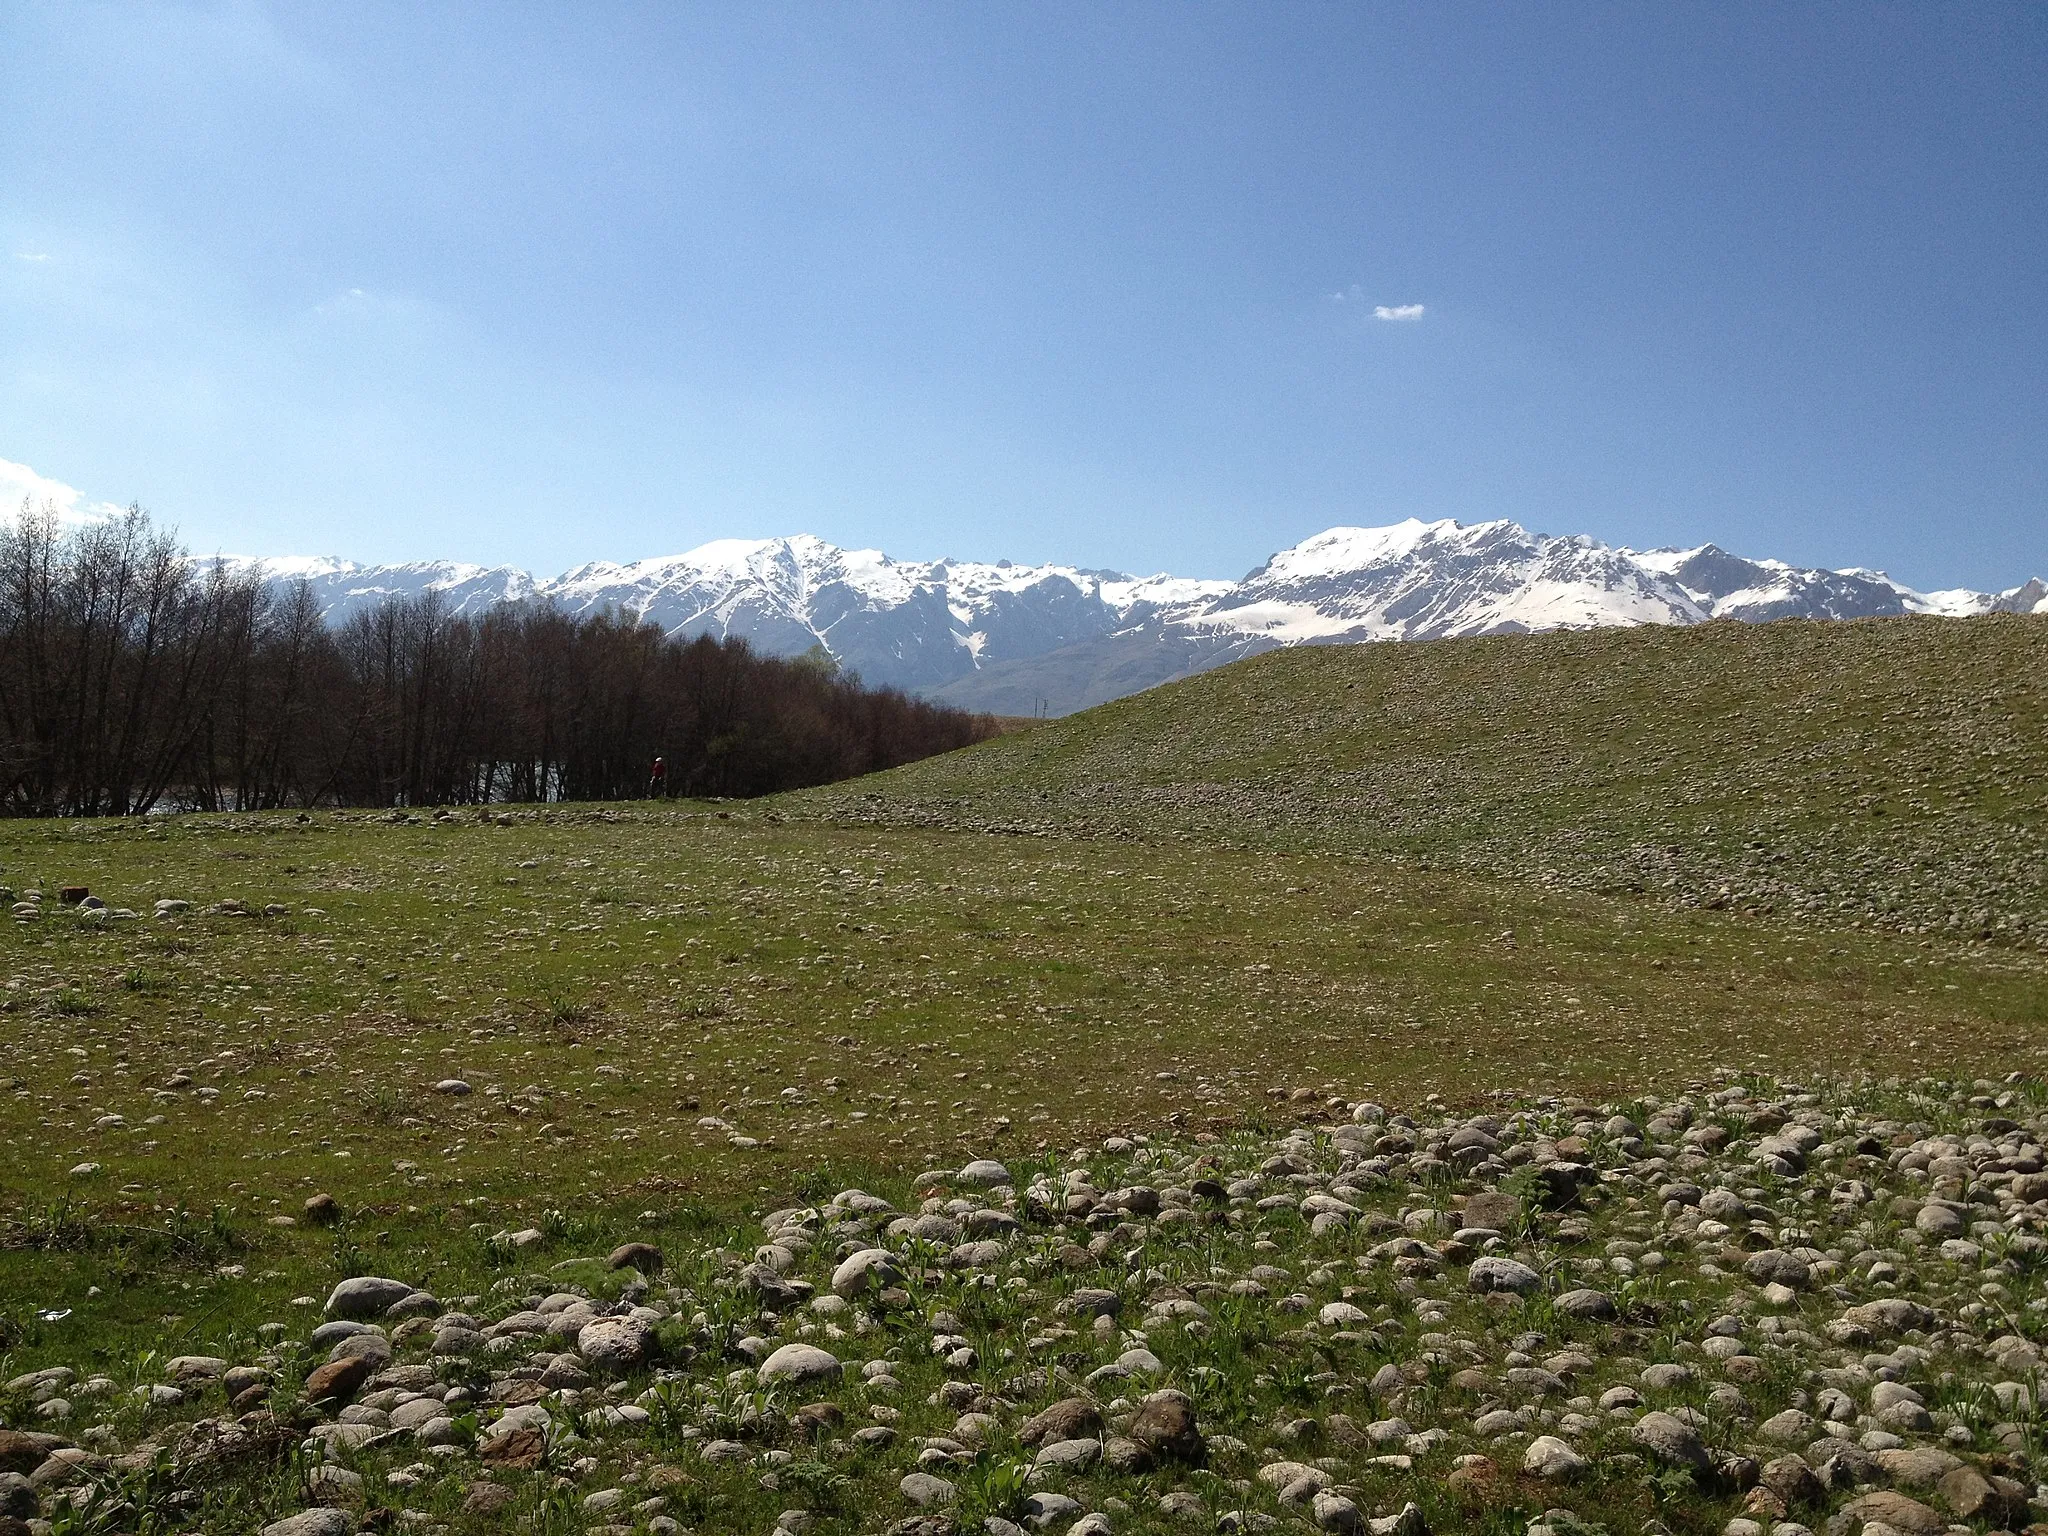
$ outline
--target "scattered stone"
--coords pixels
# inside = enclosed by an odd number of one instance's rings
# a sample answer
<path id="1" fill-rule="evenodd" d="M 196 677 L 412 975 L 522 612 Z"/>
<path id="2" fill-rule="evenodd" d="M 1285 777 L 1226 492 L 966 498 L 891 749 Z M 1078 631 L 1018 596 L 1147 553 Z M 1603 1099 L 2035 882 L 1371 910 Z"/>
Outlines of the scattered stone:
<path id="1" fill-rule="evenodd" d="M 354 1519 L 343 1510 L 332 1508 L 319 1508 L 308 1510 L 262 1527 L 261 1536 L 350 1536 L 355 1529 Z"/>
<path id="2" fill-rule="evenodd" d="M 841 1362 L 830 1353 L 815 1346 L 799 1343 L 792 1343 L 781 1346 L 768 1355 L 758 1368 L 758 1379 L 764 1384 L 783 1382 L 800 1385 L 818 1381 L 837 1380 L 841 1372 Z"/>
<path id="3" fill-rule="evenodd" d="M 627 1242 L 616 1248 L 607 1258 L 607 1267 L 612 1270 L 631 1268 L 643 1275 L 652 1276 L 660 1274 L 664 1267 L 664 1256 L 662 1250 L 653 1244 L 642 1241 Z"/>
<path id="4" fill-rule="evenodd" d="M 1099 1408 L 1090 1400 L 1076 1397 L 1060 1400 L 1026 1421 L 1018 1431 L 1016 1438 L 1023 1446 L 1034 1447 L 1050 1442 L 1100 1436 L 1103 1424 Z"/>
<path id="5" fill-rule="evenodd" d="M 1485 1256 L 1473 1262 L 1468 1271 L 1468 1287 L 1475 1292 L 1506 1292 L 1525 1295 L 1542 1288 L 1541 1276 L 1533 1269 L 1517 1260 L 1495 1256 Z"/>
<path id="6" fill-rule="evenodd" d="M 1462 1211 L 1466 1226 L 1506 1233 L 1519 1232 L 1524 1220 L 1523 1203 L 1515 1196 L 1494 1191 L 1483 1191 L 1469 1196 Z"/>
<path id="7" fill-rule="evenodd" d="M 1192 1399 L 1177 1390 L 1161 1390 L 1146 1396 L 1130 1429 L 1130 1437 L 1157 1459 L 1199 1466 L 1206 1462 L 1206 1444 L 1198 1426 L 1196 1410 Z"/>
<path id="8" fill-rule="evenodd" d="M 1541 1435 L 1532 1440 L 1524 1455 L 1522 1469 L 1525 1474 L 1547 1481 L 1570 1480 L 1585 1471 L 1589 1464 L 1588 1460 L 1564 1440 L 1549 1435 Z"/>
<path id="9" fill-rule="evenodd" d="M 937 1476 L 921 1472 L 915 1472 L 903 1477 L 898 1486 L 904 1497 L 919 1507 L 947 1506 L 954 1502 L 956 1492 L 954 1484 Z"/>
<path id="10" fill-rule="evenodd" d="M 1618 1317 L 1618 1310 L 1613 1300 L 1607 1293 L 1592 1289 L 1574 1289 L 1559 1295 L 1554 1303 L 1556 1310 L 1568 1316 L 1584 1321 L 1611 1321 Z"/>
<path id="11" fill-rule="evenodd" d="M 1844 1506 L 1844 1511 L 1853 1521 L 1881 1523 L 1909 1536 L 1939 1536 L 1947 1530 L 1948 1521 L 1932 1508 L 1904 1494 L 1887 1489 L 1861 1495 Z"/>
<path id="12" fill-rule="evenodd" d="M 593 1369 L 606 1374 L 623 1375 L 641 1366 L 647 1360 L 653 1337 L 651 1325 L 639 1316 L 630 1315 L 597 1319 L 584 1325 L 576 1335 L 577 1350 Z"/>
<path id="13" fill-rule="evenodd" d="M 1638 1420 L 1632 1431 L 1632 1438 L 1664 1462 L 1704 1474 L 1712 1472 L 1712 1463 L 1698 1431 L 1669 1413 L 1653 1410 Z"/>
<path id="14" fill-rule="evenodd" d="M 330 1294 L 325 1307 L 326 1317 L 363 1321 L 383 1316 L 390 1307 L 412 1294 L 416 1288 L 398 1280 L 373 1276 L 362 1276 L 341 1281 Z"/>
<path id="15" fill-rule="evenodd" d="M 1323 1530 L 1343 1533 L 1347 1536 L 1363 1536 L 1367 1529 L 1366 1518 L 1352 1499 L 1330 1491 L 1322 1491 L 1314 1494 L 1310 1502 L 1311 1514 L 1317 1526 Z"/>
<path id="16" fill-rule="evenodd" d="M 890 1252 L 882 1248 L 863 1248 L 846 1257 L 834 1270 L 828 1283 L 833 1293 L 850 1301 L 901 1283 L 902 1277 Z"/>
<path id="17" fill-rule="evenodd" d="M 327 1362 L 315 1368 L 306 1378 L 305 1395 L 307 1400 L 315 1404 L 327 1401 L 348 1402 L 375 1371 L 375 1363 L 370 1357 L 358 1355 Z"/>

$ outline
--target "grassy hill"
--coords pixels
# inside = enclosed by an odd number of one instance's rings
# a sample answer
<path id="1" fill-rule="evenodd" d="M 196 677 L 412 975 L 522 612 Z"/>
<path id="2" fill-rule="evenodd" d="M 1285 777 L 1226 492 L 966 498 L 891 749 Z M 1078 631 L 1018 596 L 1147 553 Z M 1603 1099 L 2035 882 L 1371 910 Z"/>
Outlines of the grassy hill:
<path id="1" fill-rule="evenodd" d="M 493 1235 L 532 1228 L 554 1263 L 633 1237 L 753 1245 L 742 1216 L 858 1183 L 904 1201 L 914 1171 L 989 1153 L 1035 1161 L 1119 1132 L 1236 1135 L 1336 1098 L 1480 1105 L 1492 1094 L 1669 1092 L 1724 1072 L 2002 1075 L 2048 1064 L 2041 854 L 2048 621 L 1991 620 L 1585 634 L 1276 653 L 872 780 L 772 801 L 0 822 L 0 881 L 23 906 L 0 929 L 0 1365 L 135 1370 L 121 1361 L 242 1348 L 258 1324 L 366 1268 L 466 1295 L 511 1281 L 521 1263 Z M 70 885 L 143 916 L 98 918 L 58 899 Z M 305 1218 L 320 1193 L 346 1213 L 334 1228 Z"/>
<path id="2" fill-rule="evenodd" d="M 1367 856 L 1597 890 L 1662 892 L 1674 900 L 2033 945 L 2048 941 L 2048 620 L 1996 615 L 1981 619 L 1651 628 L 1276 651 L 967 751 L 779 802 L 782 813 L 852 822 L 1152 839 Z"/>

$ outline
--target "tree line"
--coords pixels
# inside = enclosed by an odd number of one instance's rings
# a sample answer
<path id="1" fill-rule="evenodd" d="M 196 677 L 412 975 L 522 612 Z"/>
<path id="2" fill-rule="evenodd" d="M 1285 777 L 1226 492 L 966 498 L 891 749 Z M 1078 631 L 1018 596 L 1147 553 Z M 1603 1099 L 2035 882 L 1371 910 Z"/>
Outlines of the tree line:
<path id="1" fill-rule="evenodd" d="M 452 613 L 438 593 L 389 600 L 330 628 L 306 582 L 271 583 L 260 569 L 198 560 L 141 511 L 72 528 L 28 504 L 0 533 L 0 815 L 117 816 L 164 810 L 247 810 L 322 806 L 409 806 L 633 798 L 650 792 L 653 759 L 665 760 L 664 793 L 748 797 L 844 779 L 973 743 L 995 733 L 996 722 L 842 676 L 822 650 L 794 660 L 756 654 L 742 639 L 673 639 L 629 613 L 566 614 L 548 603 L 502 604 L 476 617 Z"/>

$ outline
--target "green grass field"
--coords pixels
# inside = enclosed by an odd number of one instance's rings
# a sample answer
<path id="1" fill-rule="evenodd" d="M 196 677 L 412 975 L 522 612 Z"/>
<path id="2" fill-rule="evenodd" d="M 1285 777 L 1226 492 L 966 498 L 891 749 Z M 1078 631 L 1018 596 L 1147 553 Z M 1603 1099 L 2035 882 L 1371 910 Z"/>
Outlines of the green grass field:
<path id="1" fill-rule="evenodd" d="M 1491 1093 L 1681 1085 L 1714 1067 L 1832 1073 L 2038 1069 L 2048 1042 L 2041 932 L 2046 624 L 1987 622 L 1722 628 L 1286 652 L 855 785 L 747 805 L 515 809 L 502 818 L 320 814 L 0 825 L 0 883 L 49 892 L 48 915 L 2 929 L 0 1295 L 14 1358 L 191 1341 L 359 1268 L 488 1264 L 483 1235 L 553 1216 L 602 1237 L 665 1224 L 714 1229 L 767 1202 L 862 1181 L 891 1188 L 936 1159 L 1071 1146 L 1117 1131 L 1255 1121 L 1291 1093 L 1472 1103 Z M 56 905 L 59 886 L 79 883 L 143 919 L 93 924 Z M 341 1234 L 283 1222 L 319 1191 L 354 1213 Z M 190 900 L 185 916 L 150 918 L 158 898 Z M 431 1091 L 452 1076 L 476 1090 L 463 1099 Z M 224 900 L 278 916 L 208 914 Z"/>

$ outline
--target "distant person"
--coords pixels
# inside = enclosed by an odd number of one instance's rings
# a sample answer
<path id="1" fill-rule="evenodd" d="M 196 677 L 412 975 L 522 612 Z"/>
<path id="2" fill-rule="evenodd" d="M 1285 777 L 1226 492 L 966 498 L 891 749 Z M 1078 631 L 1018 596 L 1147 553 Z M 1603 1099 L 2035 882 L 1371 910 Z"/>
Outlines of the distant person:
<path id="1" fill-rule="evenodd" d="M 657 755 L 652 764 L 648 788 L 648 798 L 664 798 L 666 794 L 666 778 L 667 772 L 665 759 Z"/>

